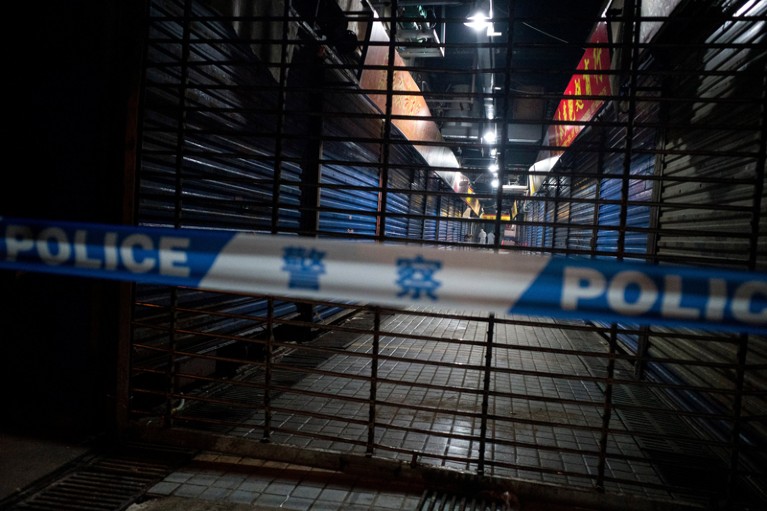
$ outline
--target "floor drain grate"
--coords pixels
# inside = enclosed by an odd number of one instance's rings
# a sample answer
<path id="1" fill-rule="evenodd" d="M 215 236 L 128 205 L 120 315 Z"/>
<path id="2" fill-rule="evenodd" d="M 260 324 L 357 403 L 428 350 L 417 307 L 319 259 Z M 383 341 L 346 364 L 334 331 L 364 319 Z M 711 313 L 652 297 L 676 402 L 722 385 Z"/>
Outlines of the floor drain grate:
<path id="1" fill-rule="evenodd" d="M 152 486 L 192 457 L 193 452 L 145 445 L 128 444 L 120 447 L 111 452 L 95 456 L 90 462 L 74 468 L 43 488 L 7 509 L 23 511 L 121 511 L 137 500 Z"/>
<path id="2" fill-rule="evenodd" d="M 518 509 L 519 506 L 515 496 L 511 495 L 507 492 L 503 493 L 487 491 L 483 491 L 476 495 L 467 495 L 437 490 L 427 489 L 423 493 L 416 511 L 510 511 Z"/>

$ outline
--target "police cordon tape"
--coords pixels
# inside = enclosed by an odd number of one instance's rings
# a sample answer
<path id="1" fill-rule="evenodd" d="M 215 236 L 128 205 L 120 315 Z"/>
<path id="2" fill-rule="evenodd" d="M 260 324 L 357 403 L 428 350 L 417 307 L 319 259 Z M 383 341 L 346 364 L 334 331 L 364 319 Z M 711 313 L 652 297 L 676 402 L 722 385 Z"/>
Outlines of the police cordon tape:
<path id="1" fill-rule="evenodd" d="M 647 325 L 661 325 L 747 333 L 767 334 L 767 273 L 660 265 L 602 259 L 592 259 L 471 250 L 448 250 L 431 247 L 210 230 L 92 224 L 12 218 L 0 218 L 0 268 L 274 296 L 350 301 L 399 307 L 420 305 L 443 309 L 529 315 Z"/>

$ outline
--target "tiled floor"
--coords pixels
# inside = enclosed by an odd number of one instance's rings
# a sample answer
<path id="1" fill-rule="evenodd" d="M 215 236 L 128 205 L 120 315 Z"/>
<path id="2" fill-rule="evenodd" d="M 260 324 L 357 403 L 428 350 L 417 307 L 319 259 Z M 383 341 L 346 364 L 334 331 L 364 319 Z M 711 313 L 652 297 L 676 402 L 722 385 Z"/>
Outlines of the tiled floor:
<path id="1" fill-rule="evenodd" d="M 493 388 L 505 393 L 514 388 L 520 394 L 544 399 L 495 398 L 489 412 L 495 415 L 512 414 L 519 422 L 489 421 L 490 438 L 517 441 L 518 445 L 493 444 L 488 458 L 510 460 L 516 467 L 490 466 L 488 475 L 588 489 L 591 474 L 596 473 L 598 460 L 576 451 L 599 451 L 600 432 L 578 426 L 600 424 L 604 391 L 592 378 L 605 368 L 585 362 L 583 357 L 557 353 L 556 349 L 605 352 L 604 341 L 592 334 L 588 337 L 558 329 L 542 330 L 524 326 L 497 324 L 495 365 L 520 370 L 513 373 L 494 372 Z M 402 358 L 380 363 L 378 377 L 398 382 L 424 382 L 447 387 L 438 389 L 379 383 L 377 421 L 410 429 L 406 431 L 381 426 L 377 431 L 376 444 L 393 446 L 391 450 L 377 449 L 376 457 L 407 461 L 412 451 L 428 462 L 429 453 L 454 455 L 455 459 L 476 459 L 478 420 L 446 412 L 457 409 L 479 410 L 481 395 L 450 390 L 450 386 L 481 388 L 481 372 L 463 367 L 483 365 L 484 347 L 470 344 L 437 344 L 433 341 L 391 336 L 380 338 L 380 353 Z M 175 473 L 150 490 L 149 496 L 169 498 L 182 497 L 293 510 L 348 509 L 419 509 L 420 490 L 414 489 L 408 494 L 399 489 L 390 493 L 369 489 L 376 485 L 324 471 L 245 459 L 229 460 L 216 466 L 202 466 L 199 458 L 195 464 Z M 273 400 L 274 408 L 320 411 L 326 419 L 302 414 L 276 413 L 271 421 L 310 435 L 289 434 L 277 431 L 270 439 L 275 444 L 363 455 L 367 428 L 345 421 L 350 418 L 367 416 L 367 407 L 348 400 L 328 399 L 326 395 L 368 400 L 370 389 L 366 381 L 346 376 L 370 374 L 365 359 L 353 355 L 371 350 L 369 336 L 362 336 L 344 347 L 346 352 L 329 357 L 316 368 L 320 371 L 309 374 L 292 384 L 297 393 L 284 393 Z M 608 452 L 620 454 L 605 467 L 609 491 L 634 493 L 652 498 L 669 498 L 667 493 L 650 487 L 661 482 L 650 463 L 641 461 L 642 451 L 631 435 L 609 435 Z M 390 332 L 481 341 L 486 331 L 475 323 L 453 319 L 398 315 L 389 317 L 381 327 Z M 257 438 L 263 430 L 262 418 L 255 416 L 228 432 L 235 436 Z M 445 408 L 446 413 L 425 413 L 398 409 L 397 403 L 416 404 L 427 403 Z M 463 462 L 448 460 L 442 465 L 452 470 L 474 469 Z M 525 371 L 573 375 L 572 379 L 547 377 Z M 642 482 L 638 487 L 610 481 L 611 477 Z M 610 428 L 620 431 L 625 425 L 614 415 Z M 456 365 L 423 365 L 422 360 L 438 360 Z M 526 419 L 547 421 L 556 425 L 546 426 L 525 423 Z M 589 406 L 572 404 L 572 400 L 595 403 Z M 331 376 L 328 372 L 343 374 L 344 378 Z M 319 392 L 323 397 L 310 397 Z"/>
<path id="2" fill-rule="evenodd" d="M 581 357 L 536 349 L 605 352 L 604 341 L 592 333 L 589 339 L 555 328 L 541 332 L 540 328 L 500 324 L 496 326 L 494 367 L 514 369 L 516 373 L 494 372 L 491 390 L 506 393 L 513 388 L 517 394 L 532 398 L 513 399 L 497 396 L 491 400 L 489 414 L 514 418 L 514 422 L 489 420 L 488 427 L 491 438 L 499 440 L 489 457 L 511 461 L 519 468 L 489 467 L 489 476 L 518 477 L 547 483 L 588 486 L 597 469 L 597 458 L 567 452 L 567 449 L 596 452 L 600 449 L 600 426 L 604 395 L 603 387 L 592 379 L 605 369 L 587 365 Z M 463 459 L 477 459 L 478 443 L 458 436 L 478 438 L 479 420 L 451 413 L 457 409 L 465 411 L 480 411 L 482 396 L 478 393 L 451 390 L 457 387 L 478 389 L 482 387 L 482 371 L 475 369 L 484 363 L 484 345 L 454 344 L 384 335 L 380 340 L 380 353 L 401 359 L 381 362 L 378 368 L 379 378 L 399 383 L 379 383 L 377 390 L 377 421 L 393 426 L 378 426 L 376 442 L 391 449 L 379 448 L 375 454 L 380 457 L 407 460 L 415 453 L 426 463 L 433 462 L 428 458 L 448 455 Z M 339 418 L 332 420 L 299 414 L 277 413 L 272 419 L 274 424 L 287 425 L 291 430 L 340 439 L 335 441 L 277 432 L 270 438 L 274 443 L 364 454 L 367 428 L 346 420 L 367 417 L 367 405 L 342 400 L 310 396 L 315 393 L 354 399 L 363 404 L 369 399 L 370 388 L 367 381 L 316 373 L 307 375 L 292 385 L 297 393 L 285 393 L 273 400 L 274 408 L 312 411 Z M 385 331 L 483 342 L 485 334 L 479 323 L 447 318 L 397 315 L 389 317 L 382 327 Z M 333 355 L 316 368 L 320 371 L 366 376 L 371 369 L 352 354 L 369 352 L 371 344 L 368 336 L 362 336 L 345 347 L 348 354 Z M 606 465 L 606 476 L 640 480 L 648 485 L 660 482 L 648 462 L 615 460 Z M 611 434 L 607 440 L 607 452 L 635 460 L 643 457 L 640 448 L 630 435 Z M 229 432 L 237 437 L 259 436 L 264 423 L 258 416 Z M 401 403 L 441 407 L 446 413 L 427 413 L 398 407 Z M 448 459 L 443 466 L 454 469 L 467 469 L 466 463 Z M 573 379 L 524 374 L 531 371 L 572 376 Z M 614 430 L 624 429 L 624 425 L 615 414 L 609 426 Z M 667 496 L 664 492 L 641 488 L 649 496 Z M 441 385 L 443 389 L 415 387 L 410 383 Z M 504 446 L 504 440 L 519 442 L 530 446 Z M 542 421 L 563 426 L 543 426 L 525 422 Z M 619 482 L 607 484 L 615 490 L 626 490 Z M 453 365 L 424 365 L 423 360 Z M 593 405 L 568 404 L 572 399 Z M 404 427 L 415 431 L 404 431 L 396 427 Z"/>
<path id="3" fill-rule="evenodd" d="M 178 499 L 191 499 L 219 504 L 227 503 L 246 505 L 256 509 L 308 510 L 316 511 L 417 510 L 422 493 L 419 488 L 400 486 L 387 491 L 381 481 L 371 481 L 331 471 L 273 462 L 213 454 L 201 454 L 189 465 L 171 474 L 147 492 L 148 502 L 134 505 L 129 511 L 157 509 L 183 509 L 184 501 Z"/>
<path id="4" fill-rule="evenodd" d="M 602 439 L 593 426 L 601 423 L 604 390 L 605 362 L 582 354 L 607 352 L 604 340 L 592 333 L 509 324 L 496 324 L 490 391 L 498 391 L 489 402 L 487 459 L 502 462 L 488 465 L 485 475 L 595 493 L 590 485 L 598 460 L 582 453 L 598 451 Z M 382 330 L 391 334 L 380 336 L 380 354 L 397 358 L 380 361 L 376 394 L 376 448 L 373 461 L 411 462 L 415 453 L 419 464 L 475 474 L 478 455 L 480 393 L 473 390 L 483 387 L 484 344 L 486 332 L 483 323 L 459 319 L 396 314 L 383 317 Z M 385 480 L 371 480 L 347 473 L 207 452 L 153 485 L 129 511 L 350 510 L 397 510 L 426 511 L 423 487 Z M 284 368 L 274 376 L 292 389 L 274 396 L 272 424 L 278 426 L 270 437 L 271 444 L 333 453 L 365 456 L 370 395 L 370 357 L 359 356 L 371 352 L 370 334 L 349 337 L 338 351 L 321 358 L 314 369 L 297 378 Z M 658 475 L 620 415 L 613 414 L 607 441 L 608 462 L 605 467 L 607 494 L 630 494 L 639 498 L 668 499 Z M 238 425 L 219 432 L 246 439 L 262 440 L 264 416 L 245 408 L 248 414 L 237 416 Z M 616 375 L 627 381 L 626 368 L 616 363 Z M 246 399 L 253 400 L 252 386 L 244 385 Z M 227 408 L 212 411 L 227 414 Z"/>

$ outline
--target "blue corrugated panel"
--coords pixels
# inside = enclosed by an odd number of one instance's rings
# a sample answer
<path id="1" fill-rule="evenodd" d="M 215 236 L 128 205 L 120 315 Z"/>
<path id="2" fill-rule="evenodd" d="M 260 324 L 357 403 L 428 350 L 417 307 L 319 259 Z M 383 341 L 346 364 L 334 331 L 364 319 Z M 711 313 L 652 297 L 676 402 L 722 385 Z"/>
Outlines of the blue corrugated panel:
<path id="1" fill-rule="evenodd" d="M 408 230 L 409 222 L 407 216 L 413 210 L 411 204 L 411 194 L 402 192 L 389 192 L 386 196 L 386 231 L 385 236 L 395 238 L 410 238 Z M 401 189 L 411 189 L 411 177 L 412 171 L 395 168 L 391 168 L 389 172 L 388 188 L 392 190 Z"/>
<path id="2" fill-rule="evenodd" d="M 376 236 L 376 214 L 378 206 L 378 179 L 376 170 L 368 167 L 358 167 L 331 165 L 324 165 L 322 169 L 321 184 L 361 186 L 371 188 L 367 190 L 359 190 L 344 188 L 322 188 L 320 197 L 319 232 L 348 233 Z M 322 208 L 330 208 L 339 211 L 323 211 Z"/>

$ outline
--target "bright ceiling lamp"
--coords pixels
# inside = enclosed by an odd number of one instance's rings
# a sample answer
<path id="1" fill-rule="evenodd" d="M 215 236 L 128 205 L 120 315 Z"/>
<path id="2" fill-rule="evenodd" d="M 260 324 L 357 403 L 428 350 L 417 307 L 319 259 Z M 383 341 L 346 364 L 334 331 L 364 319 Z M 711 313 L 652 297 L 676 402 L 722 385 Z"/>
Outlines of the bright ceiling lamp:
<path id="1" fill-rule="evenodd" d="M 477 31 L 488 29 L 489 32 L 491 25 L 490 18 L 480 11 L 479 11 L 472 15 L 467 18 L 468 21 L 463 24 Z"/>
<path id="2" fill-rule="evenodd" d="M 499 165 L 496 163 L 491 163 L 488 168 L 489 171 L 493 173 L 497 173 L 499 169 Z"/>
<path id="3" fill-rule="evenodd" d="M 483 134 L 483 141 L 487 144 L 495 144 L 497 140 L 497 134 L 495 130 L 489 130 Z"/>
<path id="4" fill-rule="evenodd" d="M 499 180 L 500 179 L 496 178 L 492 180 L 491 185 L 494 188 L 498 188 L 499 184 Z"/>
<path id="5" fill-rule="evenodd" d="M 486 16 L 482 11 L 478 11 L 474 14 L 467 17 L 467 21 L 463 24 L 478 32 L 484 30 L 486 31 L 486 35 L 489 37 L 502 35 L 501 33 L 494 30 L 493 19 L 493 1 L 490 0 L 489 5 L 489 15 Z"/>

